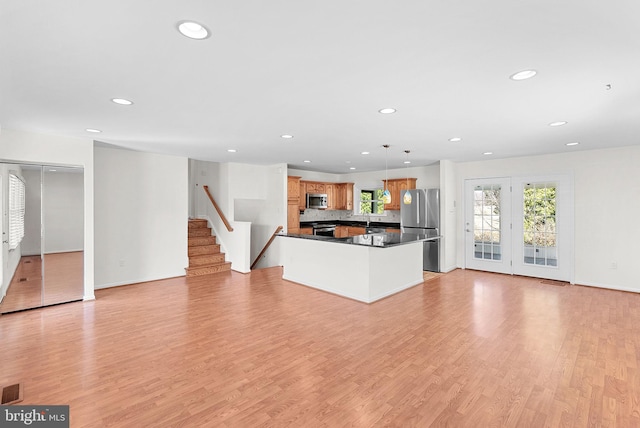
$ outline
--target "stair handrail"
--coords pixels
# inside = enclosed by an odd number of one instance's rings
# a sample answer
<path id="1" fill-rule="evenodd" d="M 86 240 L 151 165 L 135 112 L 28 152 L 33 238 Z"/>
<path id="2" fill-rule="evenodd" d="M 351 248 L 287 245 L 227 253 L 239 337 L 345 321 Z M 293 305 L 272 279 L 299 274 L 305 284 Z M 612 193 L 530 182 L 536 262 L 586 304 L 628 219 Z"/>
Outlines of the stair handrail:
<path id="1" fill-rule="evenodd" d="M 253 269 L 258 262 L 262 257 L 272 243 L 278 233 L 283 230 L 283 225 L 279 225 L 271 237 L 262 250 L 249 269 L 253 270 Z"/>
<path id="2" fill-rule="evenodd" d="M 229 232 L 233 232 L 233 228 L 228 221 L 220 208 L 211 194 L 209 190 L 208 185 L 203 185 L 203 188 L 209 199 L 220 217 L 226 228 Z"/>

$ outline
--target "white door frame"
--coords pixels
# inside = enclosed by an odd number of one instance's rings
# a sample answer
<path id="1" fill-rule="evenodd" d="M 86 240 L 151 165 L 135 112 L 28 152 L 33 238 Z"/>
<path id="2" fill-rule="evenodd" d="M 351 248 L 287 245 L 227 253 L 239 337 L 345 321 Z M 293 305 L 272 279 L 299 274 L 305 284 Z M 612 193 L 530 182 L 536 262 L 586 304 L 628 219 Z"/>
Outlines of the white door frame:
<path id="1" fill-rule="evenodd" d="M 570 175 L 543 175 L 539 176 L 512 177 L 513 227 L 513 274 L 563 281 L 573 283 L 573 229 L 573 184 Z M 523 188 L 526 183 L 556 183 L 556 189 L 557 261 L 557 266 L 547 266 L 524 263 L 524 248 L 522 244 L 522 238 L 524 229 L 523 196 Z"/>
<path id="2" fill-rule="evenodd" d="M 464 179 L 464 252 L 465 268 L 516 275 L 520 275 L 564 281 L 574 284 L 574 203 L 573 177 L 569 174 L 545 175 Z M 558 267 L 537 266 L 524 263 L 522 242 L 523 230 L 523 183 L 553 182 L 557 183 L 556 198 L 556 218 L 558 230 Z M 477 259 L 474 255 L 473 210 L 473 190 L 476 185 L 501 184 L 506 191 L 501 192 L 501 235 L 502 261 Z"/>
<path id="3" fill-rule="evenodd" d="M 511 194 L 510 177 L 495 177 L 497 178 L 465 179 L 465 227 L 464 231 L 465 237 L 465 268 L 499 273 L 512 274 L 511 257 L 512 257 L 511 246 Z M 500 196 L 500 252 L 501 256 L 499 260 L 479 258 L 475 257 L 474 222 L 474 212 L 473 193 L 477 186 L 483 187 L 487 185 L 499 185 L 501 189 Z"/>

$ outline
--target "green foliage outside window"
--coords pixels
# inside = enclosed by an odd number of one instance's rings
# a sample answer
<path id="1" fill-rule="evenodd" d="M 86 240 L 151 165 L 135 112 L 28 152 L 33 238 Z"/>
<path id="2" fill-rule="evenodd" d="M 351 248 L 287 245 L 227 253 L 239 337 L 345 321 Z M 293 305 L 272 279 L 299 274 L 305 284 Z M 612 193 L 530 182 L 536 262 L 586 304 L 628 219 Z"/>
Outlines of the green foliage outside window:
<path id="1" fill-rule="evenodd" d="M 538 187 L 526 187 L 524 190 L 524 244 L 533 245 L 540 247 L 551 247 L 556 246 L 556 188 L 552 185 L 545 185 Z"/>
<path id="2" fill-rule="evenodd" d="M 373 190 L 362 190 L 360 193 L 360 214 L 384 214 L 384 204 L 382 203 L 382 199 L 383 189 L 377 189 Z"/>

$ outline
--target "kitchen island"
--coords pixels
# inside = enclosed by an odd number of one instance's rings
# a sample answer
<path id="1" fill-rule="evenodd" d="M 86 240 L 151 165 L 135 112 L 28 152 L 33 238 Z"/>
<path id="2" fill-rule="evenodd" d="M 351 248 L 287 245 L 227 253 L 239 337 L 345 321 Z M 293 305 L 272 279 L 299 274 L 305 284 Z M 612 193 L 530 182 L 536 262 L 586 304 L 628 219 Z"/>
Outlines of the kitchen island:
<path id="1" fill-rule="evenodd" d="M 309 235 L 286 234 L 280 235 L 281 249 L 283 257 L 283 279 L 291 281 L 363 302 L 370 303 L 422 283 L 423 279 L 422 260 L 423 242 L 440 238 L 421 235 L 394 233 L 374 233 L 344 238 L 338 238 Z"/>

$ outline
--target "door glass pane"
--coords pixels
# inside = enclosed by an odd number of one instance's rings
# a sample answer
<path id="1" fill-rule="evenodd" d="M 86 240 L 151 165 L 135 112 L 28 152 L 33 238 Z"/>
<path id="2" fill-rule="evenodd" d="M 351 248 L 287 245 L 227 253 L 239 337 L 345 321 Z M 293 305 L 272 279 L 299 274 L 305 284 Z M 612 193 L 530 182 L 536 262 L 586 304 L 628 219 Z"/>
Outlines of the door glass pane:
<path id="1" fill-rule="evenodd" d="M 523 234 L 523 259 L 524 264 L 551 266 L 557 266 L 556 223 L 556 183 L 525 183 L 523 190 L 523 204 L 524 221 Z"/>
<path id="2" fill-rule="evenodd" d="M 474 236 L 474 258 L 478 259 L 501 260 L 501 237 L 500 214 L 500 185 L 488 185 L 484 186 L 476 186 L 474 190 L 474 222 L 473 226 Z"/>

